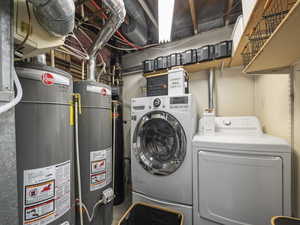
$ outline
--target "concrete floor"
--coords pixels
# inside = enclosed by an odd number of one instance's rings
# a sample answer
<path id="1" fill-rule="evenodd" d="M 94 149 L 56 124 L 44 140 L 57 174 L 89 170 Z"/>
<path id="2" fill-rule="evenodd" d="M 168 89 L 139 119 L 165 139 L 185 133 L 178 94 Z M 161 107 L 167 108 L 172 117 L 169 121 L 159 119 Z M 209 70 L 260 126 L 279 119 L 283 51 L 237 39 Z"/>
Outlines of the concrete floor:
<path id="1" fill-rule="evenodd" d="M 113 224 L 111 225 L 117 225 L 122 216 L 123 216 L 129 207 L 130 207 L 131 203 L 129 201 L 125 201 L 124 203 L 118 206 L 115 206 L 113 210 L 114 210 L 113 213 Z"/>
<path id="2" fill-rule="evenodd" d="M 130 206 L 132 201 L 131 198 L 131 192 L 127 190 L 130 188 L 127 188 L 124 202 L 121 204 L 117 206 L 114 206 L 113 211 L 113 224 L 111 225 L 117 225 L 122 216 L 124 215 L 127 210 Z"/>

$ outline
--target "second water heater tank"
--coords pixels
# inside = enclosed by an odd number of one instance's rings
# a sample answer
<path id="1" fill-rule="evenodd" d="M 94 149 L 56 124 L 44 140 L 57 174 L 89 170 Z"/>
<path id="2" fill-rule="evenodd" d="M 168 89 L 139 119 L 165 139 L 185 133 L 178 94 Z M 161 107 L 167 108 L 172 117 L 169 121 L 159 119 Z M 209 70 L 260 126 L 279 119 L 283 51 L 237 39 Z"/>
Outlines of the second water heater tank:
<path id="1" fill-rule="evenodd" d="M 111 88 L 107 85 L 91 81 L 82 81 L 74 83 L 74 92 L 80 94 L 82 111 L 78 118 L 78 132 L 80 169 L 82 201 L 86 206 L 91 216 L 93 208 L 101 198 L 104 190 L 112 187 L 112 141 L 111 92 Z M 89 221 L 85 211 L 83 214 L 84 222 L 85 225 L 107 225 L 112 223 L 112 202 L 108 203 L 110 204 L 97 206 L 95 212 L 95 216 L 92 221 Z M 80 224 L 78 215 L 77 222 Z"/>

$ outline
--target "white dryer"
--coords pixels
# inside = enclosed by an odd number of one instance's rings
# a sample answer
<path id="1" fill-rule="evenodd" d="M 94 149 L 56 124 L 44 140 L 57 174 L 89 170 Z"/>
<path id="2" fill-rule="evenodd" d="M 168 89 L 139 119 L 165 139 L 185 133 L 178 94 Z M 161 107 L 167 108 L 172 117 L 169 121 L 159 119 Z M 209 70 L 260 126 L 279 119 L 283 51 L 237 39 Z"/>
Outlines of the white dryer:
<path id="1" fill-rule="evenodd" d="M 262 133 L 260 124 L 256 117 L 216 117 L 216 134 L 213 136 L 196 135 L 193 140 L 193 179 L 194 209 L 193 213 L 194 221 L 194 225 L 214 225 L 218 224 L 229 225 L 265 225 L 270 224 L 270 220 L 272 216 L 282 215 L 291 216 L 291 149 L 289 145 L 285 140 L 271 136 Z"/>
<path id="2" fill-rule="evenodd" d="M 132 115 L 131 130 L 131 146 L 133 197 L 134 202 L 141 201 L 159 205 L 178 210 L 184 213 L 186 225 L 192 225 L 192 204 L 193 200 L 192 191 L 192 139 L 197 127 L 197 121 L 194 102 L 191 94 L 179 96 L 165 96 L 136 98 L 132 99 L 131 111 Z"/>

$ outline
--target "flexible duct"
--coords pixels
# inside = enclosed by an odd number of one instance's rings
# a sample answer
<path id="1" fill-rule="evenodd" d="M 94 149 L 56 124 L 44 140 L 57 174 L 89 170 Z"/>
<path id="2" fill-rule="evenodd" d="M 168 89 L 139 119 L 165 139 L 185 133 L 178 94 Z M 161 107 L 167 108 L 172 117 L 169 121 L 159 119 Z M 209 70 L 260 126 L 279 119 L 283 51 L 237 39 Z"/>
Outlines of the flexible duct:
<path id="1" fill-rule="evenodd" d="M 114 34 L 124 21 L 126 14 L 126 12 L 123 0 L 109 0 L 107 1 L 103 1 L 103 2 L 111 12 L 111 16 L 104 27 L 98 34 L 96 38 L 89 51 L 89 62 L 88 75 L 88 79 L 91 80 L 95 81 L 96 73 L 96 54 L 98 51 L 100 49 L 107 43 L 113 34 Z"/>
<path id="2" fill-rule="evenodd" d="M 122 31 L 127 37 L 130 40 L 134 43 L 140 46 L 142 46 L 146 45 L 148 40 L 147 35 L 147 29 L 135 20 L 130 17 L 129 20 L 130 21 L 129 24 L 123 24 L 122 27 Z"/>
<path id="3" fill-rule="evenodd" d="M 51 34 L 58 37 L 64 36 L 73 31 L 74 27 L 75 19 L 75 5 L 73 0 L 29 0 L 33 5 L 35 15 L 42 27 L 46 30 Z"/>
<path id="4" fill-rule="evenodd" d="M 213 109 L 215 108 L 214 99 L 214 89 L 215 73 L 215 69 L 213 68 L 212 67 L 209 71 L 208 88 L 209 104 L 209 109 Z"/>
<path id="5" fill-rule="evenodd" d="M 125 35 L 133 42 L 138 45 L 142 46 L 147 44 L 148 37 L 147 34 L 148 34 L 147 29 L 147 22 L 143 10 L 137 1 L 128 0 L 124 0 L 126 11 L 128 12 L 130 21 L 129 24 L 123 24 L 122 26 L 122 30 Z"/>

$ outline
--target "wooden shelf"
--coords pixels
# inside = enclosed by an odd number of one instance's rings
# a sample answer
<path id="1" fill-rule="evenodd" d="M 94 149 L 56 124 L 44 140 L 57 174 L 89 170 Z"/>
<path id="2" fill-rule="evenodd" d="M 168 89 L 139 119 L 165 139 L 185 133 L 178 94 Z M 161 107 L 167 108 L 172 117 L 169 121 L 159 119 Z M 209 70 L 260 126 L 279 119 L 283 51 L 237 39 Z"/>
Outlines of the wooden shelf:
<path id="1" fill-rule="evenodd" d="M 239 43 L 234 54 L 232 58 L 231 65 L 229 66 L 239 66 L 243 64 L 243 62 L 241 54 L 243 51 L 248 42 L 248 38 L 250 35 L 253 29 L 262 17 L 264 10 L 266 6 L 270 0 L 257 0 L 253 10 L 246 25 L 243 33 Z"/>
<path id="2" fill-rule="evenodd" d="M 283 68 L 291 65 L 295 62 L 300 59 L 300 0 L 298 0 L 274 32 L 270 37 L 265 43 L 257 54 L 245 68 L 243 72 L 250 73 L 261 71 Z"/>
<path id="3" fill-rule="evenodd" d="M 223 64 L 223 67 L 227 67 L 229 66 L 231 61 L 231 57 L 229 57 L 227 58 L 219 59 L 211 61 L 204 62 L 188 65 L 184 66 L 184 69 L 190 73 L 196 72 L 202 70 L 206 70 L 206 69 L 222 67 Z"/>
<path id="4" fill-rule="evenodd" d="M 182 66 L 177 66 L 183 68 L 187 71 L 187 72 L 192 73 L 199 71 L 208 69 L 213 68 L 225 67 L 229 67 L 231 61 L 231 57 L 226 57 L 228 58 L 219 59 L 211 61 L 204 62 L 198 63 Z M 157 71 L 149 73 L 145 73 L 144 76 L 147 77 L 159 76 L 160 75 L 167 74 L 167 70 L 159 70 L 161 71 Z"/>

